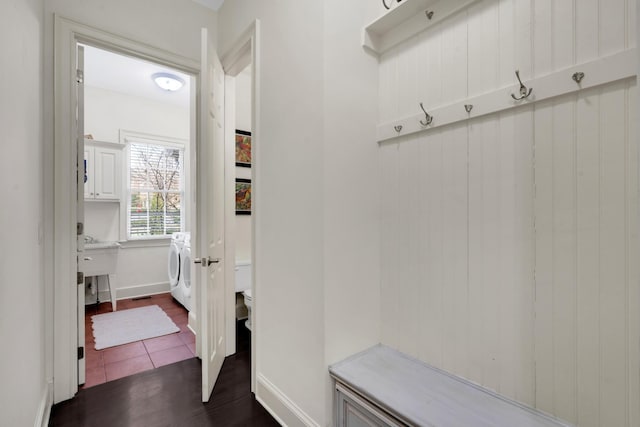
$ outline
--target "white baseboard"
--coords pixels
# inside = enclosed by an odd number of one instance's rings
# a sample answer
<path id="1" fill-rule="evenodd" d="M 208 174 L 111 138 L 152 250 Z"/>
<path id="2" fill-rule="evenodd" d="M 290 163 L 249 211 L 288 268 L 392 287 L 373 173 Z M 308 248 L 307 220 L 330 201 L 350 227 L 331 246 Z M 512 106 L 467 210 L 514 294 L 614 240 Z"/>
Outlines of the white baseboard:
<path id="1" fill-rule="evenodd" d="M 116 289 L 117 299 L 124 299 L 141 297 L 170 292 L 171 288 L 169 282 L 161 282 L 157 283 L 153 283 L 120 288 Z"/>
<path id="2" fill-rule="evenodd" d="M 301 409 L 279 389 L 261 374 L 257 374 L 256 400 L 275 418 L 277 422 L 283 426 L 292 427 L 320 427 L 320 425 Z"/>
<path id="3" fill-rule="evenodd" d="M 52 404 L 50 389 L 50 385 L 48 383 L 44 388 L 34 423 L 34 427 L 47 427 L 49 423 L 50 416 Z"/>
<path id="4" fill-rule="evenodd" d="M 116 289 L 116 298 L 117 300 L 141 297 L 170 292 L 171 288 L 169 282 L 160 282 L 158 283 L 154 283 L 125 287 Z M 111 300 L 109 290 L 100 290 L 99 297 L 100 302 L 107 302 Z M 95 295 L 85 294 L 85 305 L 95 304 L 96 299 Z"/>

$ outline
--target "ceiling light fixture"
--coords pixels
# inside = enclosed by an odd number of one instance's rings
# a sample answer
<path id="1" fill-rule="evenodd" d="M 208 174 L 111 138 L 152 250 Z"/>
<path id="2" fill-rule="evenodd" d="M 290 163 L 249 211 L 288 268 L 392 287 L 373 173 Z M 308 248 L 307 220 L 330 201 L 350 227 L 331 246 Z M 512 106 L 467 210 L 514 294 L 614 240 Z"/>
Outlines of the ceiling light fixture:
<path id="1" fill-rule="evenodd" d="M 163 90 L 171 92 L 179 90 L 186 83 L 183 79 L 173 74 L 162 72 L 160 73 L 156 73 L 152 75 L 152 78 L 157 85 Z"/>

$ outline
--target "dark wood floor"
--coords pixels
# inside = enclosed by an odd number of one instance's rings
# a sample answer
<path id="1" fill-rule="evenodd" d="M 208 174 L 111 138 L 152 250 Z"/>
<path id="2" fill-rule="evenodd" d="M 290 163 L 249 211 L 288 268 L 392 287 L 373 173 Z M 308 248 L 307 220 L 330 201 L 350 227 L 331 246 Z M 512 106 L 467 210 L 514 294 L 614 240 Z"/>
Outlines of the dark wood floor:
<path id="1" fill-rule="evenodd" d="M 226 359 L 210 400 L 207 404 L 201 403 L 201 375 L 200 360 L 194 358 L 81 390 L 73 399 L 53 406 L 49 426 L 72 427 L 86 426 L 93 427 L 173 426 L 177 427 L 222 426 L 275 426 L 279 425 L 255 399 L 250 390 L 251 361 L 250 334 L 240 321 L 237 326 L 237 353 Z"/>

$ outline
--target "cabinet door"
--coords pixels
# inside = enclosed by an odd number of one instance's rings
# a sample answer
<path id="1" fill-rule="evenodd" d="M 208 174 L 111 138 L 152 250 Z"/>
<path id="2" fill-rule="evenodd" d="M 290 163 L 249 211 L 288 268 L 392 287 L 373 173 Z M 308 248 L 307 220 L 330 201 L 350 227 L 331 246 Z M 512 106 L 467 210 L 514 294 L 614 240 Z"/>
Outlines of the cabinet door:
<path id="1" fill-rule="evenodd" d="M 100 147 L 95 147 L 94 159 L 95 167 L 95 199 L 107 199 L 112 200 L 120 198 L 120 161 L 121 151 L 117 149 L 113 149 Z"/>
<path id="2" fill-rule="evenodd" d="M 336 427 L 402 427 L 406 424 L 392 418 L 375 405 L 339 383 L 337 383 L 335 392 L 336 412 Z"/>
<path id="3" fill-rule="evenodd" d="M 94 167 L 94 151 L 93 147 L 87 147 L 85 144 L 84 151 L 84 172 L 85 176 L 84 187 L 84 199 L 90 199 L 94 198 L 95 190 Z"/>

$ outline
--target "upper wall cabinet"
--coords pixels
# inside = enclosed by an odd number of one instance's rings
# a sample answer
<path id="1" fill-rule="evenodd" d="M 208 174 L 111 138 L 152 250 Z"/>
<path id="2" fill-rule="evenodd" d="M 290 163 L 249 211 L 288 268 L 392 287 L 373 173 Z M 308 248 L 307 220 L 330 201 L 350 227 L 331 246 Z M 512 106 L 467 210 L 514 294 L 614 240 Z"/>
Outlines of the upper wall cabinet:
<path id="1" fill-rule="evenodd" d="M 86 177 L 84 187 L 84 196 L 86 201 L 96 200 L 115 201 L 119 201 L 121 196 L 122 152 L 122 145 L 113 143 L 85 140 L 84 158 L 85 162 L 85 171 Z"/>
<path id="2" fill-rule="evenodd" d="M 396 7 L 390 10 L 363 29 L 363 46 L 377 53 L 381 54 L 418 33 L 434 25 L 478 0 L 405 0 Z"/>

